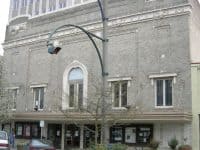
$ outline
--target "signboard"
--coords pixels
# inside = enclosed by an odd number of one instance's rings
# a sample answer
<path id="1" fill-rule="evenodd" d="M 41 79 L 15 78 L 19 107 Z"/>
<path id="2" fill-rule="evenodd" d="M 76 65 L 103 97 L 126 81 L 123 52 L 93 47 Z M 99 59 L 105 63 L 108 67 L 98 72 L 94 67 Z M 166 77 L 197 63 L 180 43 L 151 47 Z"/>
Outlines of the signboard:
<path id="1" fill-rule="evenodd" d="M 40 127 L 44 127 L 44 120 L 41 120 L 40 123 Z"/>

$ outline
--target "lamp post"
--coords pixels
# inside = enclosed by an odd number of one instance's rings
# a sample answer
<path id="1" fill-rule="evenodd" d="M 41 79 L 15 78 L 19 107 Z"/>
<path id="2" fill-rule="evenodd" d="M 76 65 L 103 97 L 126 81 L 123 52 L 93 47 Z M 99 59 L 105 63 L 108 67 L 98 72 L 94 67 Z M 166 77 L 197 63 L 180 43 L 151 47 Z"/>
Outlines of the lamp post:
<path id="1" fill-rule="evenodd" d="M 102 95 L 102 101 L 101 106 L 102 106 L 101 110 L 102 115 L 101 130 L 101 138 L 102 144 L 105 144 L 106 141 L 105 136 L 105 113 L 105 101 L 106 85 L 108 73 L 107 71 L 108 57 L 108 46 L 107 29 L 108 25 L 107 10 L 107 0 L 97 0 L 100 9 L 103 28 L 102 32 L 103 36 L 101 37 L 100 37 L 92 33 L 77 25 L 69 24 L 63 25 L 57 28 L 51 33 L 50 34 L 47 42 L 48 52 L 51 54 L 57 54 L 61 49 L 61 47 L 57 47 L 51 42 L 52 38 L 53 35 L 60 29 L 66 27 L 73 27 L 78 29 L 85 33 L 91 41 L 96 51 L 100 62 L 102 74 L 102 85 L 101 89 Z M 102 53 L 102 57 L 99 50 L 93 38 L 96 38 L 102 41 L 103 48 Z"/>

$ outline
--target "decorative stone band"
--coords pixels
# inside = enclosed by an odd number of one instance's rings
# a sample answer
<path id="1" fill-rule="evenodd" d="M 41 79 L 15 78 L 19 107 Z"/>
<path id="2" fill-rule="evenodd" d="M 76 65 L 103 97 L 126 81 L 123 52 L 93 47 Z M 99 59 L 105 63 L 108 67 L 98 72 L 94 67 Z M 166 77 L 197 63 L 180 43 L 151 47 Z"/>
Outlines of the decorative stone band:
<path id="1" fill-rule="evenodd" d="M 176 112 L 170 111 L 172 112 L 145 112 L 137 114 L 137 113 L 132 114 L 126 113 L 117 112 L 110 114 L 106 114 L 106 119 L 108 122 L 112 122 L 117 120 L 117 122 L 122 123 L 124 122 L 129 123 L 141 122 L 145 123 L 152 122 L 191 122 L 192 120 L 192 114 L 188 112 Z M 52 110 L 47 112 L 41 111 L 33 112 L 35 111 L 19 112 L 14 112 L 13 117 L 17 120 L 37 120 L 60 121 L 74 122 L 75 120 L 78 124 L 80 122 L 85 123 L 83 122 L 88 123 L 88 121 L 92 122 L 95 121 L 95 118 L 91 116 L 91 114 L 84 112 L 65 112 L 67 113 L 57 112 Z"/>
<path id="2" fill-rule="evenodd" d="M 192 9 L 191 5 L 187 4 L 183 5 L 181 5 L 167 8 L 159 9 L 157 9 L 150 11 L 143 12 L 126 16 L 119 17 L 110 19 L 108 25 L 108 26 L 112 27 L 116 27 L 130 24 L 135 23 L 147 21 L 155 19 L 164 18 L 186 14 L 190 14 L 192 10 Z M 3 44 L 4 50 L 14 47 L 18 46 L 22 46 L 28 44 L 34 43 L 35 42 L 39 42 L 46 41 L 49 33 L 46 33 L 37 35 L 32 36 L 28 36 L 23 38 L 20 38 L 16 40 L 8 41 L 4 43 Z M 55 39 L 61 37 L 68 35 L 74 35 L 81 32 L 80 30 L 76 29 L 67 29 L 63 30 L 60 30 L 62 31 L 56 33 L 54 36 Z M 102 29 L 102 25 L 101 22 L 95 22 L 93 23 L 80 25 L 85 29 L 91 31 L 96 31 Z M 23 28 L 27 28 L 25 27 L 23 26 Z"/>

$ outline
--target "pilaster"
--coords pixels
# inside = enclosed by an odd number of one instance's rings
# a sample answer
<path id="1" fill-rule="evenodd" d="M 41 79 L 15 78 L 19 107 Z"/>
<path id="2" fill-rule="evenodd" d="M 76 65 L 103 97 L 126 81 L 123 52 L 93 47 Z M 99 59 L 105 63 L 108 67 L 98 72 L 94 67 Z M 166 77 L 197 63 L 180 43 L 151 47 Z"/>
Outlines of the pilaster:
<path id="1" fill-rule="evenodd" d="M 80 128 L 80 149 L 83 149 L 84 143 L 84 125 L 81 125 Z"/>
<path id="2" fill-rule="evenodd" d="M 46 12 L 49 12 L 49 0 L 46 0 Z"/>
<path id="3" fill-rule="evenodd" d="M 65 150 L 64 146 L 64 142 L 65 132 L 65 125 L 66 124 L 62 123 L 62 129 L 61 133 L 62 131 L 61 138 L 61 150 Z"/>
<path id="4" fill-rule="evenodd" d="M 33 1 L 33 2 L 32 15 L 33 16 L 35 16 L 35 9 L 36 1 Z"/>

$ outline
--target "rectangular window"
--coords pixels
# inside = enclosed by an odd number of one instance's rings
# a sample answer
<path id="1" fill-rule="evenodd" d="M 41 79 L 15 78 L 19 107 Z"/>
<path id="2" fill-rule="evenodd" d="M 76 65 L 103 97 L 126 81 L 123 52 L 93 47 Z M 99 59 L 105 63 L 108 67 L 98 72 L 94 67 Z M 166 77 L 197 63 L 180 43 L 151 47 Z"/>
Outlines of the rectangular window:
<path id="1" fill-rule="evenodd" d="M 157 80 L 156 81 L 156 106 L 172 106 L 172 79 L 159 79 Z"/>
<path id="2" fill-rule="evenodd" d="M 114 142 L 120 142 L 121 143 L 123 139 L 122 131 L 122 127 L 114 127 L 112 128 L 111 129 L 111 140 Z"/>
<path id="3" fill-rule="evenodd" d="M 146 144 L 150 142 L 151 138 L 151 133 L 152 135 L 151 128 L 149 127 L 138 127 L 137 134 L 137 143 L 142 144 Z"/>
<path id="4" fill-rule="evenodd" d="M 131 124 L 133 125 L 128 125 L 114 126 L 110 128 L 110 142 L 113 143 L 133 144 L 138 144 L 145 145 L 149 144 L 151 139 L 152 139 L 153 135 L 153 125 L 148 125 L 136 124 L 138 125 Z"/>
<path id="5" fill-rule="evenodd" d="M 74 94 L 75 88 L 74 84 L 70 84 L 69 95 L 69 107 L 74 107 L 75 95 L 74 96 L 75 92 Z"/>
<path id="6" fill-rule="evenodd" d="M 16 124 L 16 136 L 22 136 L 22 132 L 23 134 L 22 130 L 23 128 L 22 124 Z"/>
<path id="7" fill-rule="evenodd" d="M 36 87 L 38 88 L 33 88 L 34 96 L 35 109 L 38 110 L 38 109 L 41 110 L 44 108 L 44 87 Z"/>
<path id="8" fill-rule="evenodd" d="M 30 125 L 29 124 L 25 124 L 24 127 L 24 136 L 26 137 L 30 137 Z"/>
<path id="9" fill-rule="evenodd" d="M 83 84 L 78 84 L 78 102 L 79 108 L 82 108 L 83 106 Z"/>
<path id="10" fill-rule="evenodd" d="M 15 134 L 17 138 L 39 138 L 41 134 L 40 135 L 40 130 L 39 123 L 33 122 L 29 123 L 31 122 L 16 122 L 15 125 Z"/>
<path id="11" fill-rule="evenodd" d="M 129 143 L 132 144 L 130 143 L 135 144 L 136 142 L 136 127 L 129 127 L 125 128 L 125 142 L 127 143 Z"/>
<path id="12" fill-rule="evenodd" d="M 8 91 L 8 95 L 10 98 L 9 99 L 11 103 L 11 108 L 15 110 L 16 109 L 16 105 L 17 97 L 18 89 L 9 89 Z"/>
<path id="13" fill-rule="evenodd" d="M 120 93 L 120 85 L 116 83 L 114 85 L 114 107 L 120 107 L 119 101 Z"/>
<path id="14" fill-rule="evenodd" d="M 76 107 L 81 108 L 83 107 L 83 84 L 81 83 L 71 83 L 69 89 L 69 107 L 74 107 L 78 106 Z"/>
<path id="15" fill-rule="evenodd" d="M 113 107 L 126 107 L 127 105 L 127 91 L 128 81 L 119 81 L 117 82 L 118 81 L 112 83 L 113 99 Z"/>
<path id="16" fill-rule="evenodd" d="M 127 82 L 122 82 L 121 85 L 121 105 L 122 107 L 127 106 Z"/>

